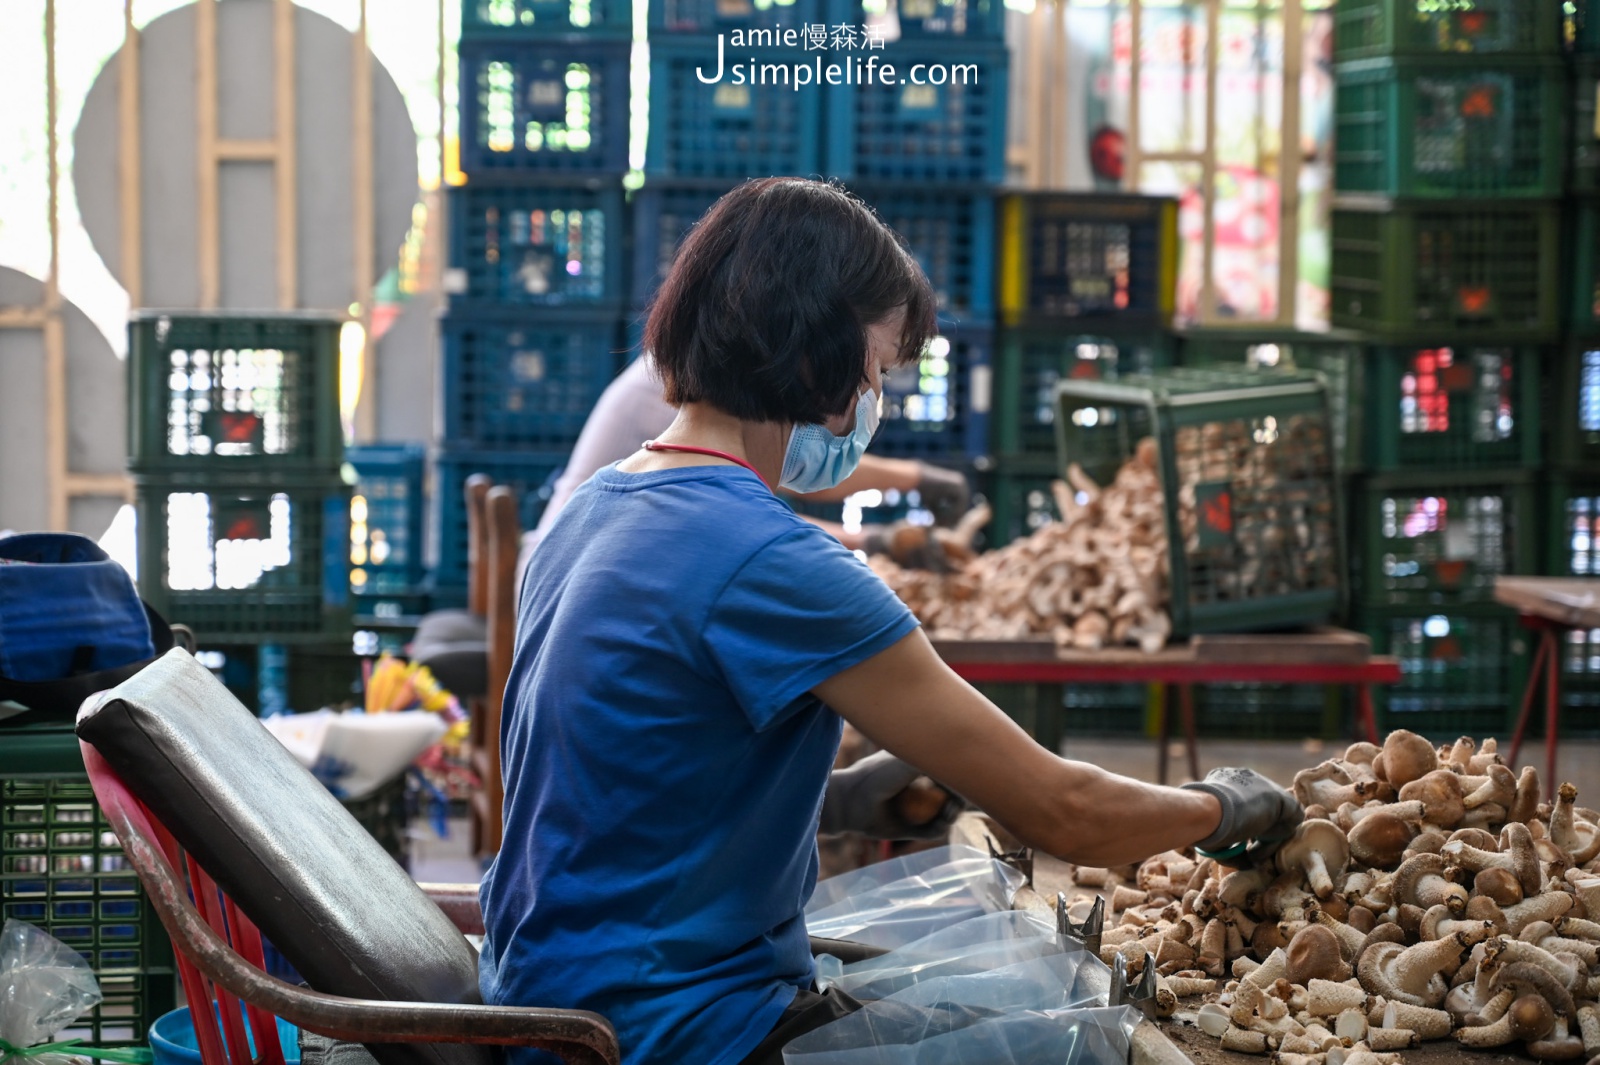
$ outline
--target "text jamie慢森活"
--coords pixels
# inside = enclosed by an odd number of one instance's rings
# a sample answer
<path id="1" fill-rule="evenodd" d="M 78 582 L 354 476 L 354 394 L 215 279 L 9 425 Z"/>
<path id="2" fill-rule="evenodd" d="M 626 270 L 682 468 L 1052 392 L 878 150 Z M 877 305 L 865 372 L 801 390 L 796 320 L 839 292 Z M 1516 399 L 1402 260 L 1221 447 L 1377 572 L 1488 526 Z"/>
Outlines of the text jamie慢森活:
<path id="1" fill-rule="evenodd" d="M 826 59 L 820 53 L 807 59 L 786 62 L 771 58 L 727 61 L 727 34 L 717 34 L 717 65 L 709 73 L 704 66 L 696 66 L 696 77 L 706 85 L 725 81 L 737 85 L 787 85 L 796 89 L 811 85 L 891 85 L 900 84 L 938 86 L 949 84 L 976 85 L 980 71 L 976 63 L 915 63 L 902 68 L 871 52 L 864 57 L 846 55 L 841 59 Z M 810 38 L 802 29 L 735 30 L 731 48 L 811 47 Z M 882 41 L 868 36 L 866 47 L 881 48 Z"/>

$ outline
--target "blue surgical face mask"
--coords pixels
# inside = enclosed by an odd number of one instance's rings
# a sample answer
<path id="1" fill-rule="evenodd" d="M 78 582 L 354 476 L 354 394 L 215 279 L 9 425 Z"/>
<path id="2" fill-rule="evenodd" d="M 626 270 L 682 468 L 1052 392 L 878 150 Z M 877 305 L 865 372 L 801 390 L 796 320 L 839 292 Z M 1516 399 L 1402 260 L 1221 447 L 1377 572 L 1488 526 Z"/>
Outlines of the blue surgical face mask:
<path id="1" fill-rule="evenodd" d="M 823 424 L 801 424 L 794 427 L 788 442 L 779 481 L 779 486 L 801 494 L 819 491 L 837 486 L 855 470 L 879 424 L 879 402 L 874 390 L 868 389 L 861 394 L 856 407 L 854 430 L 843 436 L 834 436 Z"/>

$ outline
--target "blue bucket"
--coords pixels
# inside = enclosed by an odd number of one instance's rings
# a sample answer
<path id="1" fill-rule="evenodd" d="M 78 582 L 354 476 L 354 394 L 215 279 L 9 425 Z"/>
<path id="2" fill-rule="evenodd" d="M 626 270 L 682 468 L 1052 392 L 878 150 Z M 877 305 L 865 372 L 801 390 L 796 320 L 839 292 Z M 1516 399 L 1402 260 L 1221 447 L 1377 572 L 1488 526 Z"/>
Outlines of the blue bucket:
<path id="1" fill-rule="evenodd" d="M 158 1018 L 150 1029 L 148 1039 L 153 1052 L 155 1065 L 201 1065 L 201 1055 L 189 1007 L 180 1007 Z M 287 1065 L 299 1065 L 300 1055 L 298 1040 L 298 1028 L 281 1018 L 275 1018 L 284 1055 Z M 254 1039 L 246 1016 L 246 1031 L 251 1053 L 255 1053 Z M 217 1012 L 217 1006 L 213 1002 L 213 1011 Z"/>

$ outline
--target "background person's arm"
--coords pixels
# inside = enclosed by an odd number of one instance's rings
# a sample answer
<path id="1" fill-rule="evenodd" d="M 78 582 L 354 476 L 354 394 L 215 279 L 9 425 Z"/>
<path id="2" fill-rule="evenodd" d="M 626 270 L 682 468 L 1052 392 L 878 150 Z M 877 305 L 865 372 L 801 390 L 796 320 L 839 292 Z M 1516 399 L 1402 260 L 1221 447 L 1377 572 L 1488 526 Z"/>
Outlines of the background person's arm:
<path id="1" fill-rule="evenodd" d="M 1068 861 L 1099 867 L 1136 861 L 1170 848 L 1181 848 L 1212 836 L 1223 816 L 1220 801 L 1206 792 L 1152 785 L 1110 773 L 1094 765 L 1063 759 L 1042 747 L 944 663 L 919 628 L 879 654 L 819 684 L 813 691 L 863 734 L 992 815 L 1021 841 Z"/>

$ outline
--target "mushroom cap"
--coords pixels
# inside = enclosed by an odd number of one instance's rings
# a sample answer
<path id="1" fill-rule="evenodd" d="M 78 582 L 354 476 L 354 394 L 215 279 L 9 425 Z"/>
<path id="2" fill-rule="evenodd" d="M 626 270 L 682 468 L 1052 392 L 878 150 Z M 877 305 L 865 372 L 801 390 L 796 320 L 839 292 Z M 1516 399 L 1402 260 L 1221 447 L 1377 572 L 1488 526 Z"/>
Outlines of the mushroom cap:
<path id="1" fill-rule="evenodd" d="M 1499 850 L 1499 842 L 1496 836 L 1481 827 L 1464 827 L 1456 830 L 1449 835 L 1447 842 L 1454 842 L 1459 841 L 1481 850 L 1495 852 Z"/>
<path id="2" fill-rule="evenodd" d="M 1443 857 L 1435 853 L 1421 853 L 1413 855 L 1402 862 L 1395 872 L 1392 882 L 1393 897 L 1398 902 L 1415 904 L 1417 887 L 1422 878 L 1430 875 L 1443 877 L 1445 873 L 1445 863 Z"/>
<path id="3" fill-rule="evenodd" d="M 1347 763 L 1357 765 L 1361 764 L 1370 765 L 1381 749 L 1377 745 L 1364 741 L 1358 741 L 1348 746 L 1342 759 Z"/>
<path id="4" fill-rule="evenodd" d="M 1555 1020 L 1554 1012 L 1547 1000 L 1538 994 L 1522 994 L 1512 1002 L 1507 1014 L 1514 1037 L 1523 1040 L 1537 1040 L 1548 1034 L 1554 1026 Z"/>
<path id="5" fill-rule="evenodd" d="M 1348 978 L 1350 971 L 1341 954 L 1339 941 L 1332 930 L 1321 924 L 1312 923 L 1296 932 L 1286 949 L 1286 974 L 1290 983 L 1307 986 L 1312 978 L 1338 981 Z"/>
<path id="6" fill-rule="evenodd" d="M 1431 824 L 1451 829 L 1460 822 L 1465 813 L 1464 797 L 1458 776 L 1450 770 L 1434 770 L 1400 787 L 1399 801 L 1423 801 L 1425 808 L 1424 820 Z"/>
<path id="7" fill-rule="evenodd" d="M 1488 898 L 1501 907 L 1514 905 L 1523 899 L 1524 893 L 1516 875 L 1508 869 L 1501 867 L 1492 867 L 1478 871 L 1474 879 L 1473 890 L 1474 896 Z M 1469 900 L 1468 911 L 1470 915 L 1472 904 Z"/>
<path id="8" fill-rule="evenodd" d="M 1401 729 L 1392 731 L 1385 740 L 1382 751 L 1384 775 L 1389 782 L 1399 788 L 1438 768 L 1438 753 L 1425 738 L 1407 730 Z"/>
<path id="9" fill-rule="evenodd" d="M 1278 868 L 1285 872 L 1301 868 L 1313 851 L 1319 852 L 1330 873 L 1336 873 L 1348 864 L 1350 853 L 1349 843 L 1344 832 L 1333 822 L 1320 819 L 1307 819 L 1300 823 L 1292 837 L 1277 851 Z"/>
<path id="10" fill-rule="evenodd" d="M 1416 833 L 1414 825 L 1389 812 L 1377 811 L 1359 820 L 1350 830 L 1348 840 L 1350 854 L 1363 864 L 1388 869 L 1399 864 L 1406 849 L 1411 843 Z"/>
<path id="11" fill-rule="evenodd" d="M 1326 760 L 1317 765 L 1300 771 L 1293 778 L 1293 793 L 1302 806 L 1308 806 L 1319 801 L 1320 796 L 1330 789 L 1316 786 L 1320 784 L 1330 784 L 1342 787 L 1350 784 L 1351 780 L 1347 771 L 1338 761 Z"/>
<path id="12" fill-rule="evenodd" d="M 1575 1012 L 1574 1000 L 1568 989 L 1542 968 L 1529 962 L 1514 962 L 1503 967 L 1493 977 L 1490 984 L 1491 993 L 1510 988 L 1521 994 L 1533 994 L 1543 997 L 1556 1014 L 1572 1017 Z"/>

